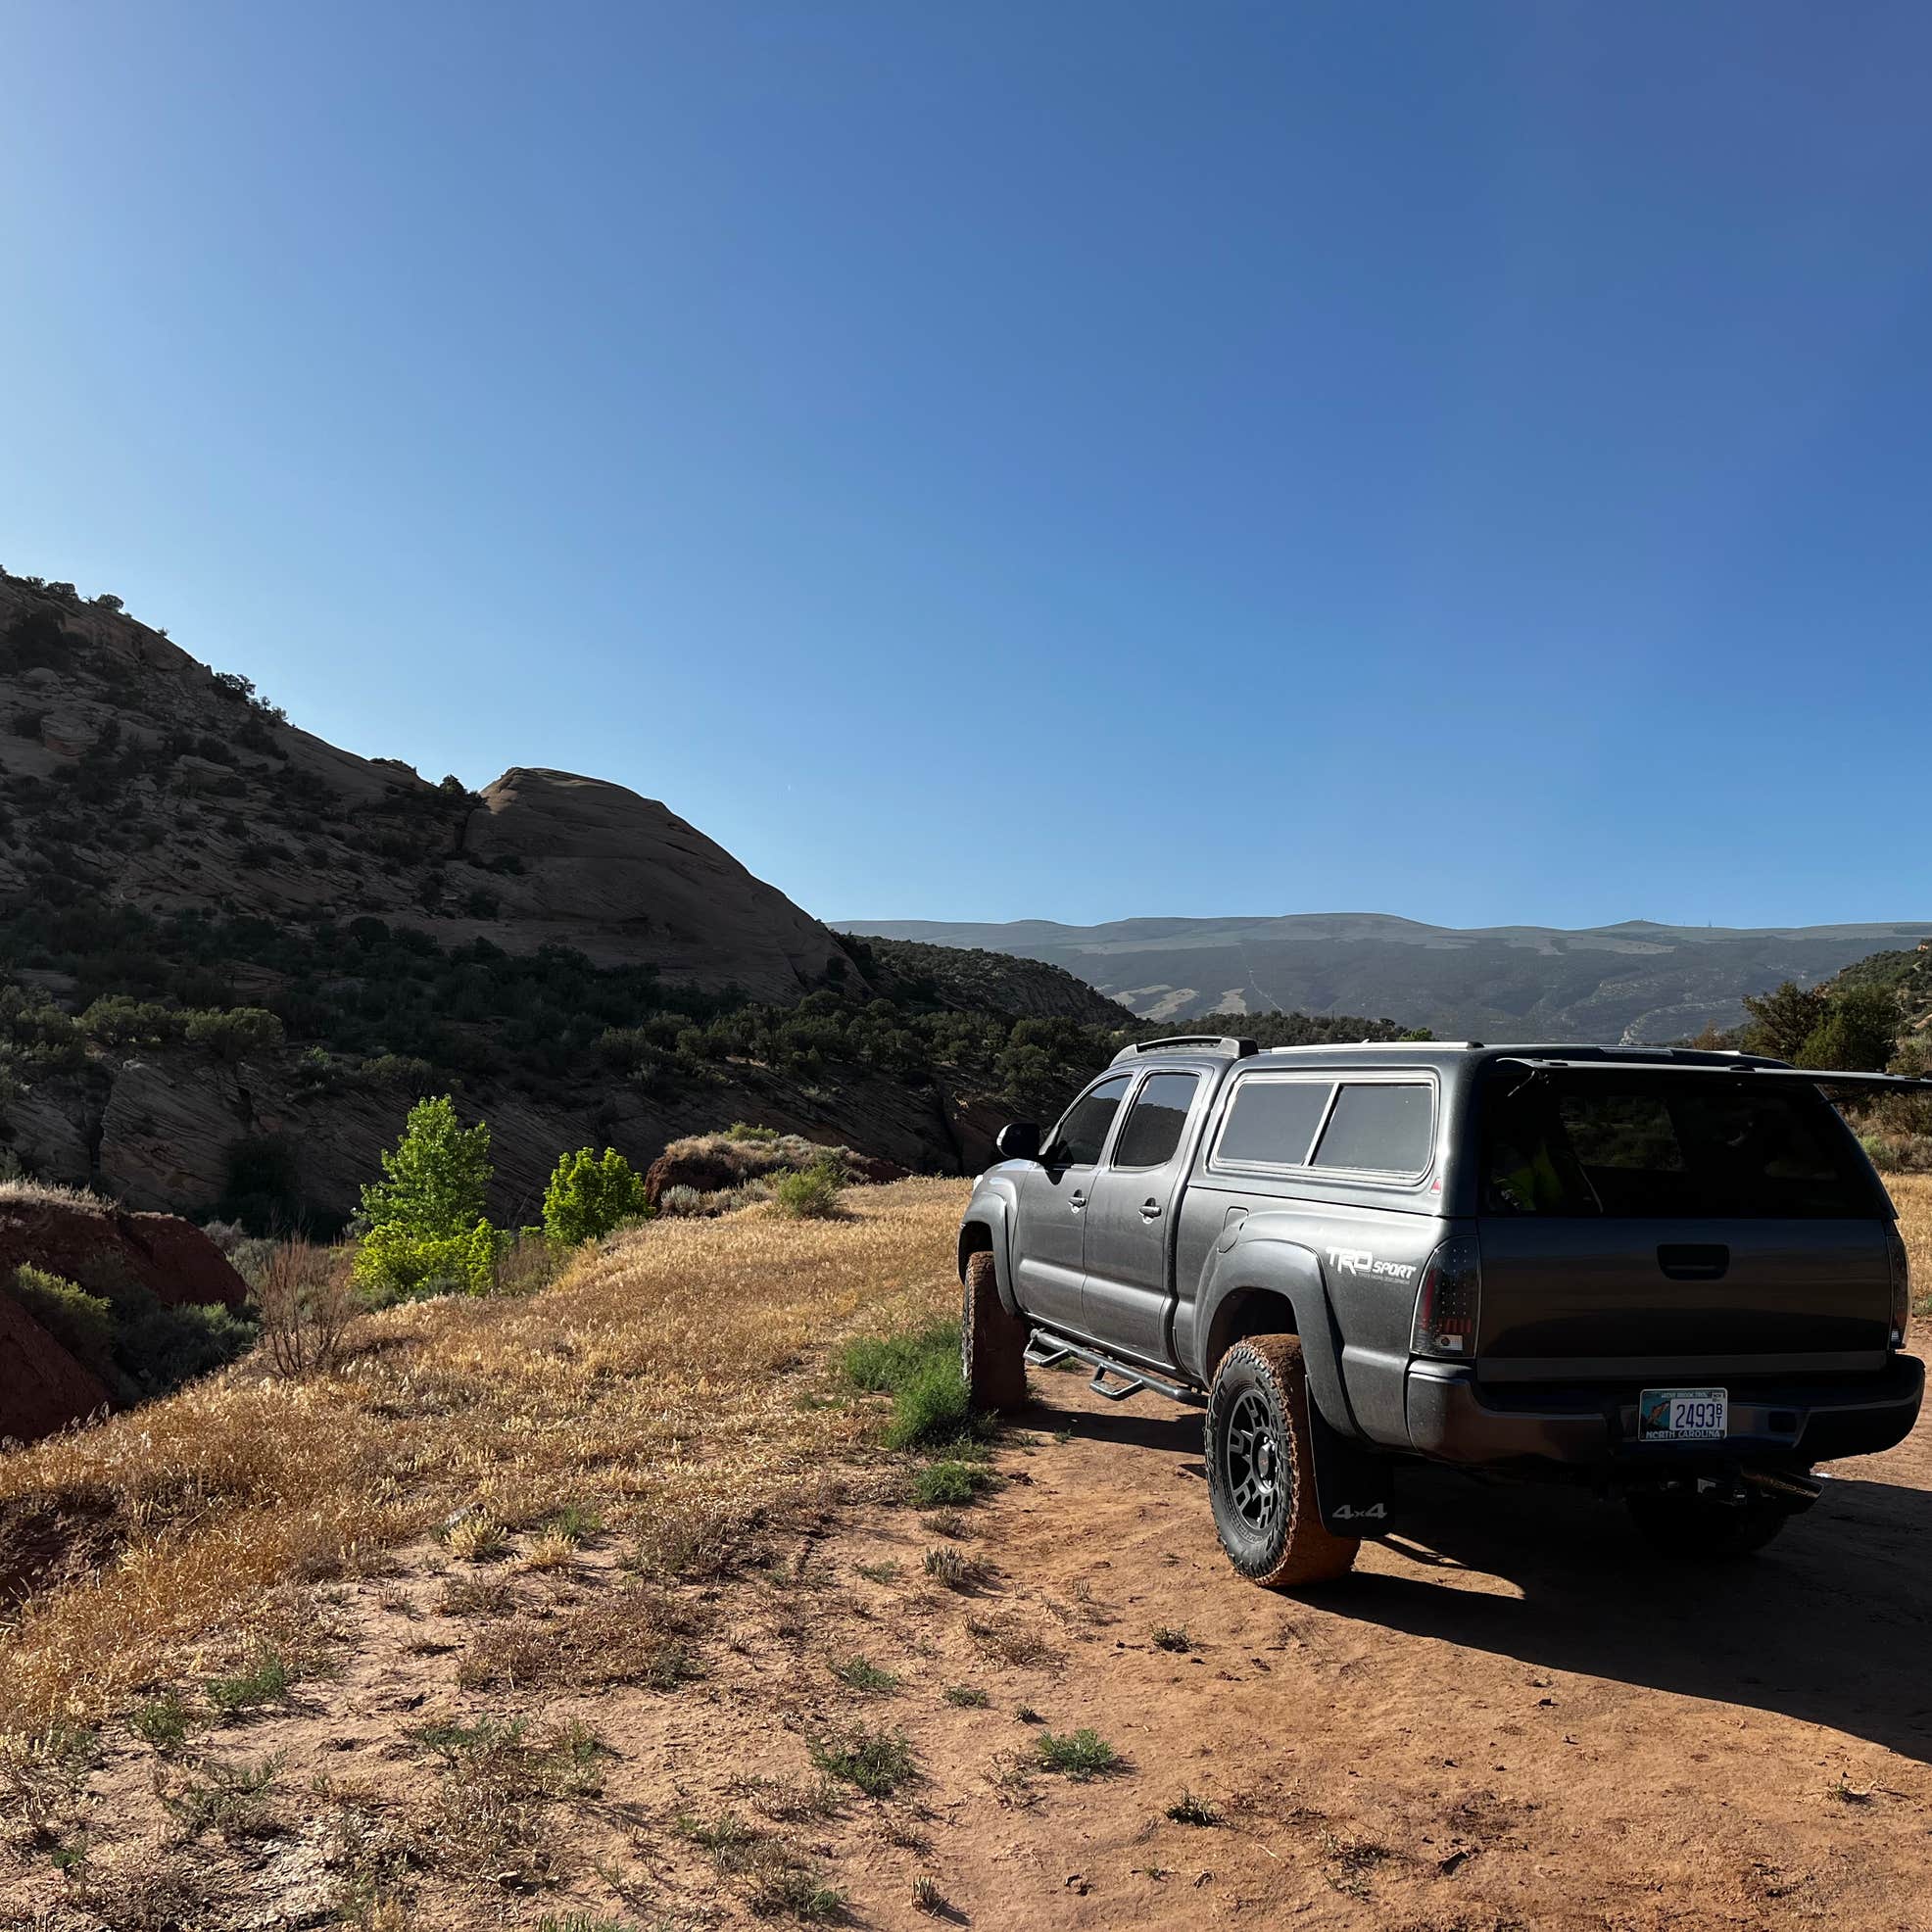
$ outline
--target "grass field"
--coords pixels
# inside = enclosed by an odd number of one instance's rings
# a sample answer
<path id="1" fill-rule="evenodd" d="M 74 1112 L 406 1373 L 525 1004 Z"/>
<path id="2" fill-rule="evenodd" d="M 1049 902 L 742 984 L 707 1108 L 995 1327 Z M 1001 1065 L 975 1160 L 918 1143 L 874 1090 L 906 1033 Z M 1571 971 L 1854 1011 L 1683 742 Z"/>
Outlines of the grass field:
<path id="1" fill-rule="evenodd" d="M 0 1459 L 0 1572 L 13 1569 L 12 1595 L 39 1583 L 0 1641 L 0 1733 L 93 1720 L 184 1666 L 237 1667 L 266 1643 L 283 1655 L 314 1638 L 314 1587 L 380 1570 L 395 1548 L 437 1531 L 462 1547 L 576 1515 L 627 1535 L 701 1538 L 819 1482 L 831 1460 L 864 1452 L 865 1428 L 849 1408 L 813 1402 L 792 1372 L 850 1327 L 889 1328 L 953 1309 L 952 1232 L 964 1193 L 958 1182 L 917 1181 L 850 1191 L 843 1219 L 781 1221 L 760 1207 L 715 1222 L 660 1220 L 582 1256 L 553 1288 L 532 1300 L 443 1300 L 370 1316 L 340 1372 L 293 1383 L 243 1367 L 108 1423 Z"/>

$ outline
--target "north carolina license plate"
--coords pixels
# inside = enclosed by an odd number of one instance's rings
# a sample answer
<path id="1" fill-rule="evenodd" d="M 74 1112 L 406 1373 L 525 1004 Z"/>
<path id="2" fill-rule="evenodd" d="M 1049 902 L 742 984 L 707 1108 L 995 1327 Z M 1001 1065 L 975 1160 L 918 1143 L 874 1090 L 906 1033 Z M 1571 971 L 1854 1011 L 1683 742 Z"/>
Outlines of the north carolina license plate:
<path id="1" fill-rule="evenodd" d="M 1727 1391 L 1722 1388 L 1644 1389 L 1639 1400 L 1639 1439 L 1654 1441 L 1721 1440 L 1727 1435 Z"/>

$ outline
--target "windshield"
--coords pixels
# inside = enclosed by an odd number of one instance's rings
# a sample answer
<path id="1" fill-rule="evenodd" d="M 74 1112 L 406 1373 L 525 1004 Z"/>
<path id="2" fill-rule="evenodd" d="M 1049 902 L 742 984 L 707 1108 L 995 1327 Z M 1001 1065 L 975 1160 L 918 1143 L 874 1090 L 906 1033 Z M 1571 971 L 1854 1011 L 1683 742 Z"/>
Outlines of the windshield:
<path id="1" fill-rule="evenodd" d="M 1482 1209 L 1485 1214 L 1622 1218 L 1818 1218 L 1869 1216 L 1882 1211 L 1867 1167 L 1837 1114 L 1811 1089 L 1762 1089 L 1664 1075 L 1614 1076 L 1512 1073 L 1492 1080 L 1484 1093 L 1481 1151 Z"/>

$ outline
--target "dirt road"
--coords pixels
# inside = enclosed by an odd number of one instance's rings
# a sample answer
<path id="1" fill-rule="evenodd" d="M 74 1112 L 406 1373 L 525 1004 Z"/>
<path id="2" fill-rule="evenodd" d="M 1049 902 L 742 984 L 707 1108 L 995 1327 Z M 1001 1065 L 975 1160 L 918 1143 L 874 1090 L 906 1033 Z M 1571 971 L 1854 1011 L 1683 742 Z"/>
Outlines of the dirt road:
<path id="1" fill-rule="evenodd" d="M 1073 1377 L 1046 1376 L 1032 1425 L 1067 1438 L 1006 1462 L 1024 1477 L 990 1505 L 988 1542 L 1005 1572 L 1043 1596 L 1089 1602 L 1100 1620 L 1034 1700 L 1056 1727 L 1090 1722 L 1133 1761 L 1133 1776 L 1082 1788 L 1076 1837 L 1061 1804 L 963 1825 L 976 1850 L 954 1860 L 958 1902 L 973 1917 L 1048 1925 L 1255 1921 L 1413 1927 L 1927 1926 L 1932 1797 L 1932 1431 L 1886 1457 L 1838 1467 L 1821 1504 L 1758 1560 L 1706 1570 L 1662 1565 L 1628 1532 L 1620 1511 L 1582 1498 L 1421 1473 L 1404 1481 L 1400 1541 L 1365 1548 L 1356 1576 L 1317 1598 L 1278 1598 L 1238 1582 L 1220 1558 L 1206 1506 L 1196 1415 L 1145 1399 L 1125 1409 L 1097 1400 Z M 1162 1816 L 1185 1786 L 1222 1811 L 1228 1825 L 1189 1828 Z M 1177 1656 L 1152 1647 L 1151 1630 L 1183 1624 L 1194 1649 Z"/>

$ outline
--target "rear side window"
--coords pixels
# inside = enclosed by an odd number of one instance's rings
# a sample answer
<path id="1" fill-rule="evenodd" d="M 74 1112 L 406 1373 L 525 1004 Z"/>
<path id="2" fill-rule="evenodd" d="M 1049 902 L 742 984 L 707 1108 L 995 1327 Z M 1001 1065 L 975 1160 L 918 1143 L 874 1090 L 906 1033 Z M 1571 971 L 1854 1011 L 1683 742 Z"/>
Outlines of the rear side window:
<path id="1" fill-rule="evenodd" d="M 1421 1175 L 1429 1165 L 1433 1121 L 1432 1088 L 1426 1082 L 1407 1083 L 1378 1082 L 1341 1085 L 1313 1160 L 1316 1167 L 1410 1176 Z"/>
<path id="2" fill-rule="evenodd" d="M 1098 1164 L 1110 1126 L 1131 1083 L 1131 1076 L 1123 1075 L 1106 1080 L 1076 1103 L 1065 1118 L 1048 1151 L 1055 1165 L 1089 1166 Z"/>
<path id="3" fill-rule="evenodd" d="M 1880 1211 L 1843 1124 L 1820 1097 L 1784 1088 L 1751 1090 L 1707 1077 L 1557 1077 L 1498 1079 L 1485 1096 L 1482 1140 L 1483 1209 L 1490 1214 L 1572 1217 L 1754 1219 L 1863 1217 Z"/>
<path id="4" fill-rule="evenodd" d="M 1152 1074 L 1140 1088 L 1128 1115 L 1115 1149 L 1114 1168 L 1156 1168 L 1166 1165 L 1177 1151 L 1198 1085 L 1198 1075 L 1180 1073 Z"/>
<path id="5" fill-rule="evenodd" d="M 1250 1078 L 1239 1081 L 1215 1152 L 1216 1163 L 1280 1166 L 1304 1166 L 1333 1087 L 1329 1082 Z"/>

